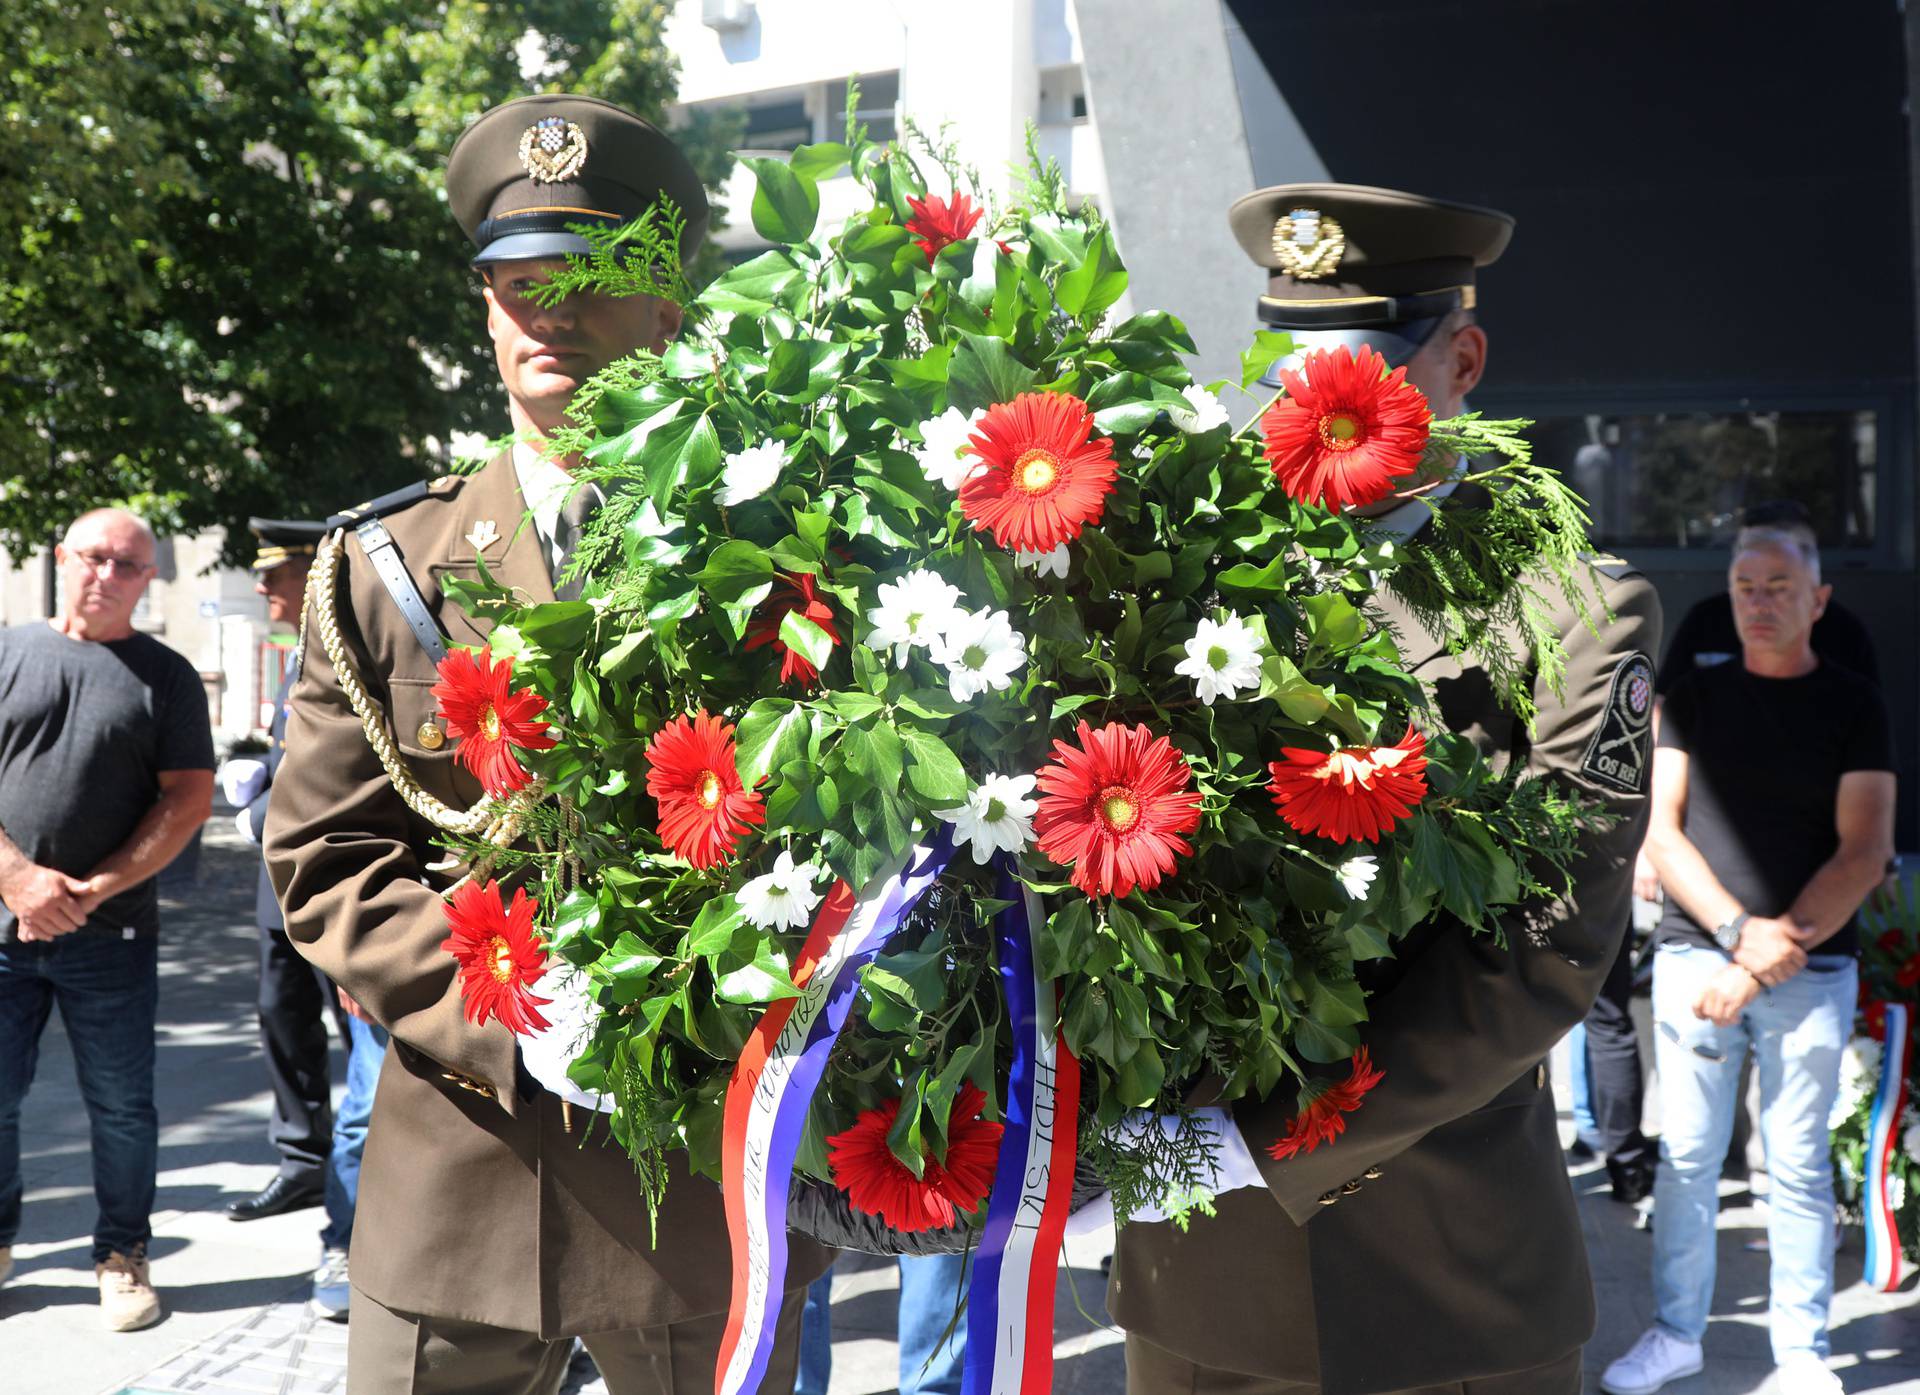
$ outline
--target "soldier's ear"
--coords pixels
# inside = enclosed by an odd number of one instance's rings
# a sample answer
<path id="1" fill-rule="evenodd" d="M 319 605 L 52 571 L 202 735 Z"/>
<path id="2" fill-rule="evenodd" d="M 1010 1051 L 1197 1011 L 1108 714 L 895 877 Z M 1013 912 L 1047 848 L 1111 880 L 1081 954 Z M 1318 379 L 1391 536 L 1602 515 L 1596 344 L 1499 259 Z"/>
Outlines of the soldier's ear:
<path id="1" fill-rule="evenodd" d="M 1484 375 L 1487 363 L 1488 341 L 1485 331 L 1477 324 L 1469 323 L 1456 332 L 1450 346 L 1450 365 L 1456 397 L 1463 398 L 1470 394 Z"/>
<path id="2" fill-rule="evenodd" d="M 1832 583 L 1824 583 L 1814 588 L 1814 600 L 1812 612 L 1813 620 L 1818 621 L 1825 613 L 1829 605 L 1833 589 Z"/>
<path id="3" fill-rule="evenodd" d="M 682 326 L 684 317 L 682 308 L 674 302 L 657 298 L 654 302 L 655 319 L 649 347 L 656 354 L 662 352 L 670 341 L 676 337 Z"/>

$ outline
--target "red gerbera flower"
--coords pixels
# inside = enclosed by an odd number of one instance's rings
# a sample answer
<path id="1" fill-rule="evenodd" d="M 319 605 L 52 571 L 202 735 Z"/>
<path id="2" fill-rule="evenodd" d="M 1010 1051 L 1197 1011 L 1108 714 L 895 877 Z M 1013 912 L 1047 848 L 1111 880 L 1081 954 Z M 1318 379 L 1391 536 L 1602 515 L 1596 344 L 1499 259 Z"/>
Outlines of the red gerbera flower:
<path id="1" fill-rule="evenodd" d="M 455 956 L 461 971 L 460 990 L 467 1019 L 478 1026 L 495 1017 L 516 1034 L 527 1034 L 550 1025 L 536 1009 L 552 1000 L 532 995 L 528 988 L 546 972 L 546 953 L 532 926 L 539 904 L 516 887 L 511 904 L 504 906 L 497 882 L 476 883 L 470 880 L 456 888 L 446 914 L 451 934 L 439 947 Z"/>
<path id="2" fill-rule="evenodd" d="M 1190 768 L 1166 735 L 1156 739 L 1147 727 L 1110 724 L 1096 731 L 1083 721 L 1078 724 L 1078 747 L 1056 740 L 1053 761 L 1037 774 L 1042 796 L 1034 819 L 1038 849 L 1055 861 L 1073 867 L 1072 882 L 1089 895 L 1128 895 L 1136 886 L 1151 891 L 1175 865 L 1175 855 L 1193 853 L 1184 837 L 1201 822 L 1200 796 L 1189 788 Z"/>
<path id="3" fill-rule="evenodd" d="M 668 848 L 697 868 L 713 867 L 731 855 L 750 826 L 764 823 L 765 813 L 760 794 L 744 787 L 738 770 L 733 726 L 701 709 L 692 719 L 682 714 L 665 725 L 651 740 L 645 754 L 648 764 L 647 791 L 657 801 L 659 835 Z"/>
<path id="4" fill-rule="evenodd" d="M 987 408 L 967 448 L 985 465 L 961 484 L 958 498 L 963 513 L 976 529 L 990 529 L 997 544 L 1014 551 L 1044 553 L 1076 538 L 1085 524 L 1099 521 L 1116 473 L 1110 438 L 1093 436 L 1093 416 L 1083 401 L 1070 393 L 1020 393 L 1012 401 Z"/>
<path id="5" fill-rule="evenodd" d="M 1868 1035 L 1877 1040 L 1884 1040 L 1886 1029 L 1886 1002 L 1876 999 L 1864 1003 L 1864 1014 Z"/>
<path id="6" fill-rule="evenodd" d="M 1895 983 L 1902 988 L 1911 988 L 1920 983 L 1920 954 L 1916 954 L 1905 961 L 1895 974 Z"/>
<path id="7" fill-rule="evenodd" d="M 843 643 L 835 627 L 831 607 L 819 596 L 816 577 L 808 572 L 790 576 L 784 575 L 774 593 L 769 596 L 765 609 L 749 626 L 745 647 L 748 652 L 770 644 L 782 659 L 780 681 L 785 682 L 799 681 L 808 685 L 816 682 L 819 676 L 816 667 L 778 636 L 784 615 L 793 610 L 823 629 L 836 648 Z"/>
<path id="8" fill-rule="evenodd" d="M 1293 748 L 1283 749 L 1284 761 L 1270 763 L 1269 788 L 1281 817 L 1295 830 L 1343 843 L 1349 839 L 1374 843 L 1398 821 L 1407 817 L 1426 794 L 1424 736 L 1411 728 L 1398 744 L 1382 747 L 1353 747 L 1329 753 Z"/>
<path id="9" fill-rule="evenodd" d="M 828 1138 L 829 1158 L 835 1182 L 856 1209 L 880 1217 L 895 1230 L 916 1231 L 952 1226 L 961 1212 L 973 1213 L 991 1189 L 1003 1125 L 980 1118 L 985 1102 L 984 1093 L 970 1083 L 962 1087 L 949 1116 L 945 1163 L 926 1158 L 922 1175 L 917 1178 L 888 1148 L 886 1140 L 901 1106 L 898 1099 L 862 1112 L 852 1128 Z"/>
<path id="10" fill-rule="evenodd" d="M 984 211 L 965 194 L 956 192 L 950 205 L 936 195 L 918 199 L 909 196 L 907 202 L 915 215 L 906 222 L 906 228 L 926 256 L 930 267 L 944 247 L 970 238 Z"/>
<path id="11" fill-rule="evenodd" d="M 1311 1152 L 1322 1143 L 1332 1143 L 1346 1128 L 1344 1114 L 1358 1109 L 1364 1096 L 1383 1079 L 1384 1072 L 1372 1066 L 1368 1048 L 1362 1045 L 1352 1057 L 1350 1075 L 1345 1081 L 1309 1085 L 1303 1094 L 1303 1103 L 1284 1135 L 1269 1147 L 1269 1155 L 1279 1162 L 1302 1152 Z"/>
<path id="12" fill-rule="evenodd" d="M 1905 937 L 1902 931 L 1896 927 L 1883 932 L 1877 939 L 1877 948 L 1882 952 L 1890 955 L 1898 952 L 1903 946 L 1905 942 Z"/>
<path id="13" fill-rule="evenodd" d="M 547 733 L 548 723 L 533 719 L 548 706 L 547 700 L 528 689 L 511 689 L 512 659 L 492 660 L 489 645 L 475 654 L 466 650 L 452 650 L 438 666 L 440 681 L 430 690 L 456 742 L 456 758 L 478 779 L 488 794 L 496 796 L 525 787 L 531 779 L 512 749 L 547 750 L 555 747 L 556 739 Z"/>
<path id="14" fill-rule="evenodd" d="M 1422 391 L 1406 381 L 1404 366 L 1387 375 L 1383 357 L 1366 346 L 1356 356 L 1343 344 L 1330 351 L 1316 350 L 1305 357 L 1304 376 L 1283 369 L 1280 376 L 1287 393 L 1269 408 L 1262 421 L 1266 457 L 1285 491 L 1295 500 L 1333 509 L 1372 503 L 1392 492 L 1395 480 L 1414 473 L 1428 438 L 1432 414 Z"/>

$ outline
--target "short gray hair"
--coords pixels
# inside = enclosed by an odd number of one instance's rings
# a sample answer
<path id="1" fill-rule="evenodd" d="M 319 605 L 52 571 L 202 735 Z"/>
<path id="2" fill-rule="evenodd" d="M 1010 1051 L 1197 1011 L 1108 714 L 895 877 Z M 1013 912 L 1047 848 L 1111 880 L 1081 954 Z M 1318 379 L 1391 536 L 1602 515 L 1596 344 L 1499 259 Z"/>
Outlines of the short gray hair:
<path id="1" fill-rule="evenodd" d="M 104 507 L 87 511 L 75 519 L 69 526 L 62 540 L 62 545 L 70 551 L 74 546 L 74 539 L 87 525 L 111 518 L 131 523 L 146 539 L 151 554 L 157 555 L 158 548 L 157 537 L 152 527 L 144 518 L 125 509 L 114 507 Z"/>
<path id="2" fill-rule="evenodd" d="M 1741 528 L 1736 535 L 1733 555 L 1735 559 L 1747 552 L 1763 548 L 1774 548 L 1795 554 L 1804 561 L 1816 586 L 1821 583 L 1821 560 L 1816 537 L 1811 527 L 1794 523 Z"/>

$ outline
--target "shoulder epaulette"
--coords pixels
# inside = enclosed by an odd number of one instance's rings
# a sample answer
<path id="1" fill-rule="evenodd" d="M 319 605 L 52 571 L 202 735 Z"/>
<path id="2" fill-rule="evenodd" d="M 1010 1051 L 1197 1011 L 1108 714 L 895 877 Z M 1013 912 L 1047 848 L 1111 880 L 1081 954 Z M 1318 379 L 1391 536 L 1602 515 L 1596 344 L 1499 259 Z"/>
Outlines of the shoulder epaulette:
<path id="1" fill-rule="evenodd" d="M 328 531 L 355 525 L 368 519 L 383 517 L 409 506 L 426 497 L 448 494 L 459 485 L 459 476 L 440 476 L 431 480 L 416 482 L 336 513 L 328 518 L 325 525 Z"/>
<path id="2" fill-rule="evenodd" d="M 1619 580 L 1631 575 L 1637 575 L 1639 570 L 1636 565 L 1621 557 L 1608 553 L 1592 553 L 1584 555 L 1584 560 L 1595 570 L 1612 580 Z"/>

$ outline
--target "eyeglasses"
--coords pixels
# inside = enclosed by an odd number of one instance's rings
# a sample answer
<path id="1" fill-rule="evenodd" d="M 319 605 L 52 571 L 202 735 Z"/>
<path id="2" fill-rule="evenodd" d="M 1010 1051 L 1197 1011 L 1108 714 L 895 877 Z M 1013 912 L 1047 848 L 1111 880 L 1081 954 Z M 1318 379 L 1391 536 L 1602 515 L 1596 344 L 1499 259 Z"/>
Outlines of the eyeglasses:
<path id="1" fill-rule="evenodd" d="M 153 564 L 138 559 L 91 551 L 83 551 L 72 554 L 89 570 L 97 574 L 104 573 L 110 576 L 130 577 L 141 576 L 153 569 Z"/>

